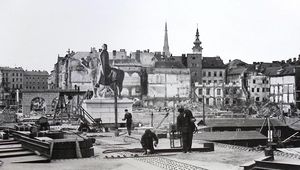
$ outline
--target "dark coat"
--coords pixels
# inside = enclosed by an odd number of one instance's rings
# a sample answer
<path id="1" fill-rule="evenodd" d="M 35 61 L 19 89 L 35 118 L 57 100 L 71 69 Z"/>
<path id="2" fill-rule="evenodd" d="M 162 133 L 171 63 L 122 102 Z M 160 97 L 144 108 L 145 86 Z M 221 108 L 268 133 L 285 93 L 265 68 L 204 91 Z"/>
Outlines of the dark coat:
<path id="1" fill-rule="evenodd" d="M 102 75 L 100 76 L 100 80 L 99 84 L 106 85 L 110 85 L 111 82 L 109 76 L 110 78 L 111 68 L 109 62 L 109 55 L 107 51 L 108 50 L 102 50 L 100 56 L 101 67 L 102 71 Z"/>
<path id="2" fill-rule="evenodd" d="M 142 136 L 141 140 L 141 144 L 144 149 L 153 149 L 153 141 L 155 141 L 157 145 L 158 143 L 158 139 L 156 135 L 156 134 L 149 130 L 146 130 L 144 134 Z"/>
<path id="3" fill-rule="evenodd" d="M 131 126 L 132 122 L 132 114 L 128 112 L 129 113 L 125 113 L 123 121 L 124 120 L 126 120 L 126 124 L 128 126 L 126 127 Z"/>
<path id="4" fill-rule="evenodd" d="M 193 121 L 191 120 L 194 119 L 192 112 L 189 110 L 184 110 L 184 113 L 181 113 L 177 118 L 177 127 L 178 131 L 181 131 L 183 133 L 193 133 L 195 131 L 196 127 Z"/>

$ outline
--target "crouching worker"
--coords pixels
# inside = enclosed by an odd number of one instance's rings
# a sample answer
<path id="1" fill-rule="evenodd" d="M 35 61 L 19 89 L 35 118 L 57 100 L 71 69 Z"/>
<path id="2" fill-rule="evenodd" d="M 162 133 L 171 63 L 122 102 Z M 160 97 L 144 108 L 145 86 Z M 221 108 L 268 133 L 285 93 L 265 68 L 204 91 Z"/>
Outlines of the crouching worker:
<path id="1" fill-rule="evenodd" d="M 141 144 L 145 152 L 143 153 L 146 154 L 151 154 L 155 153 L 153 145 L 156 147 L 158 143 L 158 139 L 155 133 L 150 130 L 151 129 L 146 129 L 144 134 L 142 136 L 141 140 Z"/>

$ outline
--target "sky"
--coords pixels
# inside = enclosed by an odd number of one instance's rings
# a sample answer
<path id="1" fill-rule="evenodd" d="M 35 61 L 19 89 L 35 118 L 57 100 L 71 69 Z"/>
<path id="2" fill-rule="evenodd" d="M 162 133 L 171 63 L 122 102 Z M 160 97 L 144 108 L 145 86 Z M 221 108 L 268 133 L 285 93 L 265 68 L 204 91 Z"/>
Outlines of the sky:
<path id="1" fill-rule="evenodd" d="M 208 57 L 219 56 L 226 62 L 235 59 L 240 59 L 248 63 L 256 61 L 269 62 L 276 60 L 285 60 L 296 57 L 300 54 L 300 0 L 41 0 L 0 0 L 0 66 L 21 67 L 30 70 L 44 70 L 51 71 L 56 63 L 58 54 L 63 57 L 68 49 L 75 51 L 89 51 L 91 47 L 100 48 L 103 43 L 108 44 L 108 51 L 124 49 L 129 53 L 138 50 L 162 51 L 164 38 L 164 25 L 167 21 L 170 52 L 174 55 L 179 55 L 192 52 L 193 43 L 197 26 L 199 31 L 203 49 L 203 55 Z"/>

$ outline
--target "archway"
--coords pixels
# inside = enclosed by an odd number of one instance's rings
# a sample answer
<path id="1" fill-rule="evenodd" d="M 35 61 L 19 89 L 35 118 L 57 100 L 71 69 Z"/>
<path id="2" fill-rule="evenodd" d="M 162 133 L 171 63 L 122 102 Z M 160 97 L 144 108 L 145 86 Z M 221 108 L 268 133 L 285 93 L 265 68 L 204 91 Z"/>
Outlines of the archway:
<path id="1" fill-rule="evenodd" d="M 43 114 L 45 113 L 47 108 L 46 103 L 44 98 L 40 97 L 36 97 L 32 99 L 30 105 L 30 112 L 36 114 Z"/>

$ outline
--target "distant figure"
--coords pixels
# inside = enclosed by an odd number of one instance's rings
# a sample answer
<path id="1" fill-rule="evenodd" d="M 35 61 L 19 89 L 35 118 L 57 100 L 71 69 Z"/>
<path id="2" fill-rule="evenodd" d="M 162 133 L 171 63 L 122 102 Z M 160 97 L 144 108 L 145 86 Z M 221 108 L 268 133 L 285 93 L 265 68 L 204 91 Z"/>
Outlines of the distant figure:
<path id="1" fill-rule="evenodd" d="M 191 111 L 187 109 L 179 108 L 178 111 L 180 113 L 178 117 L 177 118 L 177 127 L 179 132 L 180 130 L 183 144 L 183 151 L 184 153 L 189 152 L 191 152 L 192 143 L 193 133 L 195 131 L 196 127 L 194 123 L 196 120 L 193 116 L 192 112 Z"/>
<path id="2" fill-rule="evenodd" d="M 129 113 L 127 109 L 125 109 L 125 114 L 123 119 L 121 120 L 125 121 L 126 119 L 126 125 L 128 133 L 128 135 L 131 135 L 131 131 L 132 121 L 132 114 L 130 112 Z"/>
<path id="3" fill-rule="evenodd" d="M 158 143 L 158 139 L 155 133 L 150 130 L 151 129 L 146 129 L 144 134 L 142 136 L 141 140 L 141 144 L 145 152 L 143 153 L 145 154 L 149 154 L 147 153 L 151 154 L 155 153 L 155 151 L 153 145 L 156 147 Z M 152 142 L 155 141 L 155 143 Z M 149 153 L 148 151 L 149 149 Z"/>

